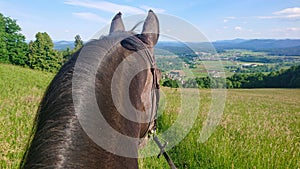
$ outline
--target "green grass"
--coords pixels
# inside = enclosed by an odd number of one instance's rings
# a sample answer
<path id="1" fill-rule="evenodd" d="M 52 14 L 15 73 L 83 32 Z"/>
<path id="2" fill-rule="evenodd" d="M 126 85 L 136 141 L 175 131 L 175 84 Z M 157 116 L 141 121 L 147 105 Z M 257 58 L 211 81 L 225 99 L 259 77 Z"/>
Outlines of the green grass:
<path id="1" fill-rule="evenodd" d="M 179 168 L 292 168 L 300 168 L 300 89 L 256 89 L 248 90 L 244 89 L 242 90 L 228 90 L 227 93 L 226 105 L 222 119 L 216 130 L 206 142 L 202 143 L 198 142 L 203 123 L 209 111 L 211 102 L 211 90 L 200 90 L 200 106 L 198 115 L 192 128 L 185 138 L 168 152 L 175 164 Z M 0 64 L 0 159 L 0 168 L 17 168 L 19 162 L 25 147 L 35 113 L 45 90 L 54 75 L 48 73 L 31 70 L 14 66 Z M 168 129 L 180 115 L 181 94 L 179 89 L 162 88 L 165 106 L 158 120 L 158 126 L 160 134 Z M 150 157 L 138 160 L 141 168 L 168 168 L 167 164 L 164 158 Z M 190 99 L 196 100 L 196 89 L 185 89 L 181 91 L 188 94 Z M 188 107 L 193 108 L 192 102 L 188 102 Z M 178 130 L 184 129 L 184 127 L 179 127 Z"/>
<path id="2" fill-rule="evenodd" d="M 7 65 L 0 64 L 0 136 L 0 168 L 17 168 L 20 158 L 21 158 L 30 133 L 33 120 L 40 101 L 47 86 L 53 77 L 55 75 L 47 73 L 36 71 L 15 66 Z"/>
<path id="3" fill-rule="evenodd" d="M 179 144 L 169 151 L 169 153 L 178 168 L 274 168 L 300 168 L 300 103 L 300 90 L 296 89 L 258 89 L 248 90 L 244 89 L 242 90 L 228 90 L 225 109 L 222 120 L 220 124 L 210 138 L 204 143 L 198 142 L 199 134 L 201 130 L 204 118 L 205 118 L 209 109 L 211 98 L 210 90 L 200 90 L 201 101 L 201 105 L 198 116 L 193 128 L 184 140 Z M 176 111 L 171 111 L 167 108 L 159 122 L 159 126 L 164 129 L 172 125 Z M 141 159 L 141 167 L 160 168 L 167 165 L 165 161 L 158 160 L 154 157 Z M 170 97 L 169 105 L 166 107 L 170 107 L 174 110 L 178 107 L 177 100 L 181 98 L 175 90 L 163 88 L 164 93 Z M 195 89 L 186 89 L 185 92 L 195 92 Z"/>

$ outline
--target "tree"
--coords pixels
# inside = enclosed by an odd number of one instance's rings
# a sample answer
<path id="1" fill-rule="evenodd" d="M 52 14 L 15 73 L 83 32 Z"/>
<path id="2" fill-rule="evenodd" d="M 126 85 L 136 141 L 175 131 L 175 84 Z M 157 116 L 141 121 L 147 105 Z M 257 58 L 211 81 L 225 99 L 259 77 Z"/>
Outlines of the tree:
<path id="1" fill-rule="evenodd" d="M 36 37 L 36 40 L 29 43 L 29 48 L 28 63 L 31 68 L 35 69 L 48 71 L 52 72 L 56 72 L 61 66 L 63 62 L 63 58 L 62 53 L 59 52 L 53 49 L 54 45 L 51 38 L 50 37 L 46 32 L 40 33 L 42 32 L 38 32 L 35 37 Z"/>
<path id="2" fill-rule="evenodd" d="M 74 49 L 71 50 L 70 48 L 66 48 L 63 52 L 62 50 L 63 59 L 64 57 L 64 62 L 68 61 L 76 51 L 80 49 L 83 45 L 83 41 L 81 39 L 80 35 L 77 35 L 75 36 L 74 47 L 75 45 Z"/>
<path id="3" fill-rule="evenodd" d="M 0 12 L 0 62 L 5 63 L 9 63 L 9 58 L 7 52 L 6 42 L 5 38 L 6 34 L 6 23 L 5 18 Z"/>
<path id="4" fill-rule="evenodd" d="M 196 80 L 191 78 L 187 80 L 182 86 L 185 88 L 198 88 L 198 85 Z"/>
<path id="5" fill-rule="evenodd" d="M 292 69 L 291 74 L 294 76 L 292 76 L 288 85 L 288 87 L 299 88 L 300 88 L 300 64 L 299 66 L 295 66 L 291 67 L 291 71 Z"/>
<path id="6" fill-rule="evenodd" d="M 28 50 L 28 46 L 25 41 L 25 36 L 20 33 L 21 29 L 19 25 L 17 25 L 16 20 L 14 20 L 8 17 L 6 17 L 0 13 L 0 62 L 5 63 L 11 63 L 13 64 L 25 66 L 27 61 L 26 59 L 27 59 L 26 55 Z"/>
<path id="7" fill-rule="evenodd" d="M 262 73 L 248 74 L 235 74 L 232 76 L 227 78 L 227 88 L 232 88 L 230 87 L 237 88 L 299 88 L 300 86 L 300 66 L 293 66 L 286 70 L 282 69 L 279 71 L 275 71 L 271 72 L 267 75 Z"/>
<path id="8" fill-rule="evenodd" d="M 75 47 L 74 49 L 75 51 L 79 49 L 83 46 L 83 42 L 80 36 L 81 35 L 76 35 L 75 38 L 75 43 L 74 41 Z"/>
<path id="9" fill-rule="evenodd" d="M 162 85 L 168 87 L 175 88 L 179 88 L 179 83 L 181 83 L 177 80 L 170 79 L 166 79 L 163 83 Z"/>
<path id="10" fill-rule="evenodd" d="M 231 89 L 229 88 L 233 88 L 233 83 L 232 85 L 231 79 L 230 81 L 227 77 L 226 82 L 226 88 Z"/>

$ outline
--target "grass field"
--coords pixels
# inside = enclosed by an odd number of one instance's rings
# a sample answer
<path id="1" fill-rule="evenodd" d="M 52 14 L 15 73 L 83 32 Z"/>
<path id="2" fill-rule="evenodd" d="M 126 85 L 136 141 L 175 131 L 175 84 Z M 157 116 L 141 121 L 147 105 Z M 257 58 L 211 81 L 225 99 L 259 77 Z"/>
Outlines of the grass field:
<path id="1" fill-rule="evenodd" d="M 0 168 L 16 168 L 22 155 L 25 146 L 30 132 L 33 119 L 38 106 L 39 102 L 43 95 L 43 93 L 49 83 L 53 77 L 53 74 L 46 73 L 18 67 L 9 65 L 0 64 L 0 135 Z"/>
<path id="2" fill-rule="evenodd" d="M 244 89 L 242 90 L 228 90 L 227 93 L 226 105 L 222 119 L 216 130 L 206 142 L 202 143 L 198 141 L 203 123 L 209 111 L 211 102 L 211 90 L 200 90 L 200 105 L 198 115 L 192 128 L 185 138 L 168 152 L 178 168 L 291 168 L 300 168 L 300 89 L 254 89 L 248 90 Z M 0 64 L 0 164 L 0 168 L 17 168 L 29 135 L 33 119 L 39 103 L 44 91 L 54 75 L 43 72 L 35 71 L 14 66 Z M 159 133 L 167 130 L 179 116 L 179 106 L 181 102 L 181 95 L 180 90 L 166 88 L 162 88 L 166 101 L 164 105 L 165 108 L 158 120 Z M 163 158 L 149 157 L 139 160 L 141 168 L 168 168 L 167 164 Z M 196 89 L 184 89 L 185 92 L 192 95 L 196 93 Z"/>

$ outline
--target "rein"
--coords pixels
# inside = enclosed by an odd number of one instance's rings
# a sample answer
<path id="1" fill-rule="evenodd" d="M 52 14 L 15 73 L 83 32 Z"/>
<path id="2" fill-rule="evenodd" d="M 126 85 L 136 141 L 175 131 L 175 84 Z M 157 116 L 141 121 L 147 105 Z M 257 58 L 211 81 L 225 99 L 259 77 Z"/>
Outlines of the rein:
<path id="1" fill-rule="evenodd" d="M 156 99 L 156 110 L 154 110 L 152 107 L 151 118 L 154 111 L 155 111 L 154 122 L 154 127 L 146 132 L 145 135 L 148 133 L 148 137 L 149 136 L 153 135 L 153 139 L 158 146 L 160 150 L 160 152 L 157 157 L 158 158 L 162 155 L 164 156 L 168 163 L 171 169 L 177 169 L 175 165 L 170 157 L 165 150 L 165 148 L 167 144 L 167 142 L 165 142 L 162 146 L 162 143 L 161 143 L 156 135 L 156 125 L 157 127 L 156 120 L 157 110 L 159 102 L 159 101 L 160 100 Z M 160 98 L 159 97 L 159 92 L 158 90 L 160 89 L 159 84 L 157 80 L 157 76 L 155 68 L 151 68 L 151 72 L 153 76 L 153 84 L 152 88 L 157 91 L 155 92 L 156 98 Z M 150 121 L 148 128 L 149 130 L 150 124 L 151 122 Z M 154 98 L 152 95 L 152 99 Z M 152 93 L 153 95 L 153 92 Z"/>
<path id="2" fill-rule="evenodd" d="M 158 82 L 156 70 L 157 70 L 156 64 L 155 63 L 151 56 L 150 52 L 147 49 L 146 51 L 148 60 L 151 64 L 151 70 L 150 68 L 153 77 L 152 90 L 151 94 L 152 98 L 152 103 L 156 102 L 155 103 L 156 107 L 156 109 L 153 108 L 154 103 L 152 106 L 151 114 L 150 118 L 152 118 L 150 122 L 149 121 L 147 129 L 144 133 L 141 138 L 147 137 L 145 136 L 148 135 L 148 137 L 154 136 L 153 137 L 153 139 L 158 146 L 160 150 L 160 152 L 157 157 L 158 158 L 162 155 L 164 156 L 168 163 L 171 169 L 177 169 L 172 160 L 165 150 L 165 148 L 167 144 L 167 142 L 165 142 L 162 146 L 162 143 L 161 143 L 156 135 L 156 125 L 157 127 L 156 119 L 157 111 L 159 104 L 159 95 L 159 91 L 160 87 Z M 154 124 L 153 128 L 150 129 L 151 123 L 154 122 Z M 156 99 L 157 100 L 154 100 L 154 94 Z M 154 117 L 153 115 L 154 113 Z"/>
<path id="3" fill-rule="evenodd" d="M 160 152 L 157 157 L 158 159 L 161 155 L 162 153 L 163 155 L 167 161 L 171 169 L 176 169 L 176 167 L 173 162 L 169 155 L 167 153 L 164 148 L 166 147 L 167 143 L 166 141 L 163 145 L 162 145 L 160 141 L 158 139 L 156 135 L 155 136 L 154 134 L 153 139 L 156 143 L 160 149 Z"/>

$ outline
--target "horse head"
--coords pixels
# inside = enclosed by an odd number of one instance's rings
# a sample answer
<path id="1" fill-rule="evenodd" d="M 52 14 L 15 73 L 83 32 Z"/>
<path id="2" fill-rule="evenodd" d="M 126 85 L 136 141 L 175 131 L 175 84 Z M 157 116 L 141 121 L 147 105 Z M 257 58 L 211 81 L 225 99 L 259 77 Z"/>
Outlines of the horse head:
<path id="1" fill-rule="evenodd" d="M 150 10 L 146 19 L 141 33 L 135 33 L 131 31 L 126 31 L 120 13 L 113 18 L 108 36 L 88 42 L 79 50 L 63 66 L 51 82 L 39 106 L 27 149 L 20 164 L 21 168 L 41 168 L 50 166 L 54 168 L 138 168 L 138 148 L 142 138 L 146 137 L 147 133 L 155 128 L 155 120 L 159 97 L 159 86 L 158 81 L 159 73 L 157 69 L 154 54 L 154 45 L 158 42 L 159 32 L 159 24 L 156 15 Z"/>
<path id="2" fill-rule="evenodd" d="M 148 132 L 155 129 L 155 121 L 159 98 L 159 81 L 160 73 L 157 68 L 154 53 L 154 47 L 158 40 L 159 34 L 159 25 L 157 16 L 150 10 L 143 26 L 142 32 L 138 34 L 131 31 L 126 31 L 121 17 L 121 13 L 119 13 L 113 18 L 110 29 L 109 36 L 121 37 L 114 43 L 114 47 L 113 51 L 117 51 L 114 55 L 107 58 L 116 56 L 123 59 L 117 63 L 118 67 L 109 72 L 114 72 L 111 84 L 112 86 L 112 96 L 115 104 L 119 112 L 128 119 L 135 122 L 138 122 L 140 126 L 140 130 L 137 137 L 146 138 Z M 108 65 L 106 63 L 103 67 Z M 139 145 L 144 145 L 144 143 Z"/>

